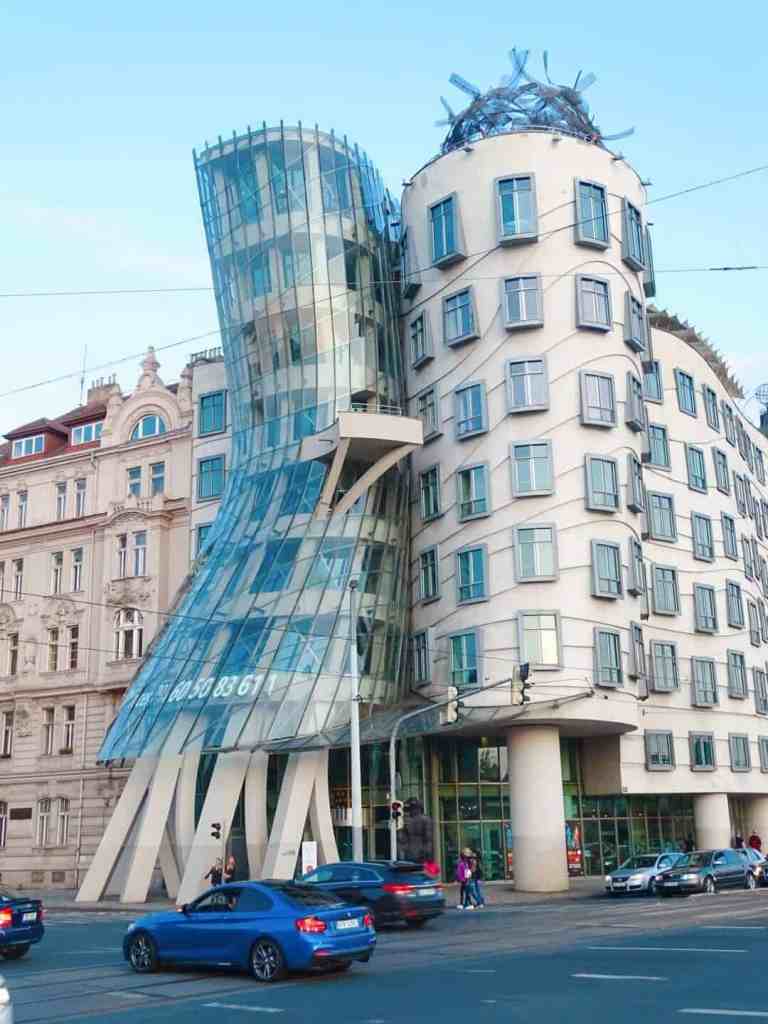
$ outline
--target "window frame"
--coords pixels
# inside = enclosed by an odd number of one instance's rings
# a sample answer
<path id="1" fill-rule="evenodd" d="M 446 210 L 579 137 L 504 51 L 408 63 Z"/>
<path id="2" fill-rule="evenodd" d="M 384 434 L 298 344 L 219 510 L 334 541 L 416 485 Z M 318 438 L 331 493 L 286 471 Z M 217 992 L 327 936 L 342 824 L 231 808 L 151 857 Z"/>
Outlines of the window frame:
<path id="1" fill-rule="evenodd" d="M 752 670 L 753 680 L 753 689 L 755 713 L 762 716 L 768 715 L 768 682 L 765 667 L 753 666 Z"/>
<path id="2" fill-rule="evenodd" d="M 628 540 L 628 566 L 626 591 L 631 595 L 638 597 L 647 593 L 647 579 L 642 544 L 631 534 Z"/>
<path id="3" fill-rule="evenodd" d="M 518 652 L 521 663 L 528 662 L 532 670 L 539 671 L 555 671 L 562 668 L 562 632 L 561 615 L 559 610 L 545 609 L 530 609 L 526 608 L 516 610 L 516 616 L 518 628 Z M 536 662 L 531 656 L 525 641 L 525 627 L 524 620 L 530 616 L 546 616 L 553 616 L 555 623 L 555 634 L 557 645 L 557 663 Z"/>
<path id="4" fill-rule="evenodd" d="M 718 766 L 717 761 L 715 734 L 712 732 L 694 730 L 689 732 L 689 766 L 691 771 L 698 772 L 711 772 L 716 770 Z M 695 753 L 695 744 L 697 740 L 705 740 L 709 742 L 712 758 L 712 764 L 700 764 L 696 762 Z"/>
<path id="5" fill-rule="evenodd" d="M 197 486 L 195 490 L 197 502 L 204 502 L 220 500 L 225 492 L 226 486 L 226 476 L 227 472 L 226 457 L 225 453 L 219 453 L 217 454 L 205 456 L 197 460 Z M 202 482 L 204 478 L 202 467 L 204 463 L 220 462 L 221 466 L 220 470 L 216 469 L 216 474 L 221 473 L 221 490 L 211 494 L 202 494 Z M 207 477 L 211 478 L 212 474 L 209 473 Z"/>
<path id="6" fill-rule="evenodd" d="M 581 329 L 597 331 L 607 333 L 613 329 L 613 313 L 610 283 L 609 279 L 598 275 L 578 274 L 575 276 L 576 292 L 576 327 Z M 584 314 L 583 289 L 585 281 L 592 281 L 604 286 L 607 309 L 607 322 L 589 320 Z"/>
<path id="7" fill-rule="evenodd" d="M 575 231 L 574 240 L 575 244 L 586 246 L 604 251 L 611 247 L 611 231 L 608 208 L 608 194 L 606 185 L 584 178 L 574 178 L 574 192 L 575 210 L 574 227 Z M 602 219 L 605 227 L 606 241 L 592 238 L 585 234 L 583 228 L 584 224 L 591 223 L 600 219 L 594 216 L 584 220 L 582 216 L 582 210 L 580 189 L 583 184 L 601 193 Z"/>
<path id="8" fill-rule="evenodd" d="M 497 243 L 502 246 L 530 243 L 538 241 L 538 208 L 535 173 L 531 172 L 517 172 L 511 174 L 503 175 L 494 179 L 494 198 L 496 213 L 497 237 Z M 503 206 L 500 186 L 503 182 L 527 179 L 530 183 L 530 199 L 532 210 L 532 231 L 510 233 L 505 231 L 504 227 Z"/>
<path id="9" fill-rule="evenodd" d="M 718 633 L 719 621 L 716 596 L 716 590 L 714 586 L 707 584 L 693 583 L 694 632 L 710 635 L 714 635 Z M 711 606 L 713 623 L 712 626 L 706 625 L 702 619 L 697 598 L 699 593 L 705 593 L 711 595 Z"/>
<path id="10" fill-rule="evenodd" d="M 580 425 L 597 427 L 603 429 L 610 429 L 617 425 L 617 407 L 615 381 L 613 374 L 591 370 L 579 370 L 580 412 Z M 589 405 L 587 390 L 587 382 L 589 378 L 595 378 L 599 380 L 609 382 L 611 405 L 610 409 L 611 415 L 610 421 L 592 417 L 589 412 Z"/>
<path id="11" fill-rule="evenodd" d="M 648 440 L 648 465 L 658 469 L 671 470 L 671 451 L 669 441 L 668 428 L 665 424 L 653 423 L 648 422 L 646 426 L 646 432 Z M 651 432 L 658 432 L 663 438 L 664 448 L 666 455 L 666 462 L 657 462 L 653 461 L 654 451 L 654 445 L 651 441 Z"/>
<path id="12" fill-rule="evenodd" d="M 679 587 L 679 575 L 677 566 L 653 562 L 651 568 L 652 590 L 652 597 L 651 606 L 654 614 L 672 617 L 677 616 L 681 614 L 681 603 Z M 673 577 L 671 583 L 673 590 L 674 609 L 663 608 L 658 604 L 657 595 L 661 592 L 657 586 L 657 579 L 656 574 L 659 570 L 672 573 Z"/>
<path id="13" fill-rule="evenodd" d="M 591 562 L 591 596 L 598 599 L 607 600 L 623 600 L 624 594 L 623 564 L 621 547 L 620 543 L 593 538 L 590 542 Z M 610 549 L 615 557 L 615 563 L 613 567 L 616 571 L 616 577 L 602 577 L 598 571 L 599 552 L 601 548 Z M 610 579 L 617 587 L 615 592 L 603 591 L 600 586 L 601 578 Z"/>
<path id="14" fill-rule="evenodd" d="M 640 515 L 646 511 L 645 490 L 643 478 L 642 462 L 637 457 L 633 450 L 627 453 L 627 478 L 625 503 L 629 510 Z"/>
<path id="15" fill-rule="evenodd" d="M 708 480 L 705 455 L 704 450 L 699 446 L 690 444 L 686 442 L 684 446 L 688 485 L 689 489 L 704 494 L 708 493 Z M 703 485 L 695 481 L 692 471 L 691 454 L 700 458 L 700 465 L 703 477 Z"/>
<path id="16" fill-rule="evenodd" d="M 646 414 L 643 397 L 642 382 L 633 371 L 627 371 L 626 378 L 625 415 L 624 420 L 629 429 L 636 433 L 640 433 L 645 430 Z"/>
<path id="17" fill-rule="evenodd" d="M 647 519 L 647 530 L 648 538 L 661 543 L 667 543 L 676 544 L 678 540 L 677 519 L 674 497 L 674 495 L 665 492 L 653 491 L 646 491 Z M 670 502 L 670 513 L 672 521 L 672 536 L 663 535 L 657 532 L 654 527 L 653 504 L 653 498 L 662 498 Z"/>
<path id="18" fill-rule="evenodd" d="M 640 209 L 631 202 L 627 197 L 623 195 L 621 207 L 622 231 L 621 256 L 624 263 L 637 272 L 643 272 L 647 270 L 646 240 L 645 227 Z M 635 251 L 633 240 L 634 233 L 632 226 L 636 214 L 638 228 L 637 233 L 640 249 L 639 256 Z"/>
<path id="19" fill-rule="evenodd" d="M 526 441 L 511 441 L 509 451 L 511 475 L 511 494 L 516 499 L 522 499 L 531 497 L 550 496 L 555 492 L 555 473 L 552 441 L 548 438 L 537 438 Z M 518 462 L 514 454 L 516 447 L 530 447 L 534 446 L 543 446 L 547 449 L 550 478 L 550 486 L 546 488 L 536 488 L 529 490 L 520 490 L 518 486 L 516 470 Z"/>
<path id="20" fill-rule="evenodd" d="M 416 315 L 408 320 L 408 341 L 411 358 L 411 365 L 413 369 L 418 369 L 434 358 L 434 353 L 431 334 L 429 317 L 427 309 L 423 309 Z M 423 351 L 418 355 L 415 350 L 413 329 L 415 324 L 420 321 L 422 325 Z"/>
<path id="21" fill-rule="evenodd" d="M 414 396 L 415 407 L 414 412 L 415 418 L 421 419 L 424 429 L 423 441 L 426 443 L 442 435 L 440 412 L 440 398 L 437 383 L 426 386 L 418 391 Z M 421 413 L 420 404 L 421 400 L 429 396 L 432 395 L 433 399 L 435 422 L 432 428 L 427 431 L 427 425 Z"/>
<path id="22" fill-rule="evenodd" d="M 646 771 L 662 772 L 675 770 L 676 766 L 674 735 L 671 730 L 651 730 L 645 729 L 644 734 L 645 764 Z M 657 740 L 662 737 L 666 740 L 667 752 L 669 763 L 653 764 L 651 746 L 649 742 L 651 738 Z"/>
<path id="23" fill-rule="evenodd" d="M 727 453 L 720 448 L 712 446 L 712 450 L 714 474 L 715 474 L 715 488 L 722 493 L 728 496 L 731 495 L 730 471 L 728 463 Z M 724 467 L 724 479 L 721 471 Z M 720 456 L 720 461 L 717 460 Z"/>
<path id="24" fill-rule="evenodd" d="M 741 630 L 744 629 L 746 623 L 744 607 L 744 600 L 741 585 L 737 582 L 726 578 L 725 584 L 726 602 L 726 620 L 728 627 Z M 732 595 L 737 602 L 737 616 L 732 615 Z"/>
<path id="25" fill-rule="evenodd" d="M 411 638 L 412 678 L 414 687 L 421 687 L 432 683 L 432 661 L 429 628 L 414 632 Z M 419 672 L 423 664 L 424 673 Z M 423 649 L 419 644 L 423 640 Z"/>
<path id="26" fill-rule="evenodd" d="M 483 678 L 483 636 L 481 628 L 467 628 L 450 632 L 447 637 L 448 641 L 449 674 L 452 685 L 456 687 L 459 693 L 474 690 L 481 686 L 481 682 Z M 475 643 L 475 664 L 473 669 L 455 669 L 454 664 L 454 640 L 469 635 L 473 635 Z M 470 683 L 464 686 L 458 685 L 455 677 L 457 672 L 472 672 L 476 673 L 477 680 L 474 684 Z"/>
<path id="27" fill-rule="evenodd" d="M 585 463 L 586 484 L 585 491 L 585 506 L 587 510 L 609 514 L 614 514 L 621 511 L 622 506 L 621 495 L 621 484 L 618 461 L 615 457 L 596 454 L 585 454 Z M 595 462 L 608 463 L 613 465 L 615 477 L 615 505 L 610 507 L 596 503 L 595 498 L 595 491 L 592 481 L 592 467 Z"/>
<path id="28" fill-rule="evenodd" d="M 658 405 L 664 404 L 663 368 L 659 360 L 643 360 L 643 389 L 645 400 Z M 650 395 L 645 385 L 646 378 L 652 376 L 658 380 L 658 390 L 661 397 L 657 397 Z M 654 369 L 648 371 L 647 367 L 653 367 Z"/>
<path id="29" fill-rule="evenodd" d="M 515 415 L 548 410 L 550 405 L 549 396 L 549 385 L 547 360 L 545 356 L 529 357 L 525 356 L 520 358 L 510 358 L 505 363 L 505 379 L 507 410 L 507 414 Z M 513 381 L 516 376 L 521 376 L 527 381 L 536 375 L 527 372 L 527 366 L 534 363 L 541 363 L 543 383 L 543 397 L 541 402 L 522 405 L 516 405 L 514 401 L 514 390 Z M 512 366 L 522 365 L 526 367 L 526 372 L 521 375 L 515 375 L 511 374 Z M 531 390 L 526 382 L 526 390 Z"/>
<path id="30" fill-rule="evenodd" d="M 740 733 L 728 733 L 729 760 L 731 771 L 735 773 L 743 773 L 751 771 L 752 765 L 750 740 L 748 734 Z M 736 748 L 734 742 L 736 740 L 743 741 L 743 752 L 745 756 L 745 762 L 742 766 L 735 763 L 734 752 Z"/>
<path id="31" fill-rule="evenodd" d="M 700 561 L 714 563 L 716 559 L 715 543 L 713 525 L 711 517 L 705 514 L 691 511 L 692 550 L 694 559 Z M 708 550 L 703 549 L 700 545 L 697 534 L 698 524 L 705 524 L 708 532 L 709 546 Z"/>
<path id="32" fill-rule="evenodd" d="M 733 699 L 746 700 L 749 694 L 748 673 L 745 656 L 742 651 L 729 648 L 726 652 L 727 690 L 728 696 Z"/>
<path id="33" fill-rule="evenodd" d="M 693 656 L 691 659 L 691 703 L 692 707 L 707 708 L 715 707 L 719 705 L 719 683 L 717 675 L 717 665 L 714 658 Z M 697 667 L 705 665 L 712 668 L 711 683 L 713 691 L 713 700 L 700 700 L 698 686 L 700 681 L 697 677 Z"/>
<path id="34" fill-rule="evenodd" d="M 697 402 L 695 380 L 694 376 L 677 366 L 674 370 L 675 386 L 678 404 L 678 408 L 680 412 L 693 418 L 697 418 Z M 681 395 L 689 393 L 692 403 L 692 409 L 685 409 L 681 400 Z M 690 393 L 685 390 L 686 386 L 681 386 L 684 377 L 690 381 Z"/>
<path id="35" fill-rule="evenodd" d="M 488 432 L 488 411 L 486 386 L 485 381 L 470 380 L 453 389 L 454 407 L 454 436 L 457 441 L 462 441 Z M 461 395 L 465 392 L 473 391 L 475 389 L 479 389 L 481 407 L 480 414 L 481 422 L 479 426 L 459 433 L 459 414 Z"/>
<path id="36" fill-rule="evenodd" d="M 227 390 L 222 388 L 200 394 L 198 397 L 198 436 L 216 436 L 214 435 L 225 433 L 227 428 Z M 222 399 L 222 425 L 208 430 L 203 430 L 202 426 L 203 422 L 203 404 L 205 399 L 211 399 L 219 397 L 220 395 Z"/>
<path id="37" fill-rule="evenodd" d="M 441 303 L 441 314 L 443 343 L 445 347 L 451 348 L 460 346 L 479 337 L 479 332 L 477 318 L 477 311 L 475 303 L 473 286 L 469 284 L 458 289 L 443 297 Z M 471 324 L 468 331 L 453 338 L 449 338 L 446 328 L 447 303 L 467 293 L 471 320 Z"/>
<path id="38" fill-rule="evenodd" d="M 544 296 L 543 292 L 541 274 L 534 271 L 534 273 L 515 274 L 503 277 L 500 282 L 501 300 L 505 330 L 514 331 L 529 328 L 544 327 Z M 513 281 L 524 281 L 531 280 L 535 282 L 535 288 L 519 288 L 518 292 L 524 295 L 528 292 L 534 292 L 536 296 L 537 312 L 539 316 L 516 320 L 510 318 L 509 311 L 508 294 L 507 285 Z M 528 300 L 520 305 L 525 305 L 527 314 Z"/>
<path id="39" fill-rule="evenodd" d="M 515 582 L 522 584 L 527 583 L 552 582 L 559 578 L 559 567 L 557 533 L 557 525 L 553 522 L 538 522 L 534 521 L 514 526 L 513 531 Z M 520 533 L 527 530 L 536 530 L 538 529 L 549 529 L 551 533 L 552 558 L 553 570 L 551 574 L 528 575 L 524 573 L 521 557 L 522 545 L 520 538 Z"/>
<path id="40" fill-rule="evenodd" d="M 46 436 L 44 432 L 36 435 L 30 435 L 26 437 L 14 439 L 12 443 L 11 452 L 11 459 L 13 460 L 30 457 L 32 455 L 37 455 L 45 452 L 45 444 Z M 28 441 L 31 442 L 31 450 L 28 452 L 23 451 Z"/>
<path id="41" fill-rule="evenodd" d="M 456 597 L 456 606 L 462 606 L 484 602 L 490 600 L 489 571 L 489 562 L 487 544 L 467 544 L 456 550 L 454 554 L 454 566 Z M 461 556 L 469 554 L 479 550 L 481 556 L 480 561 L 482 568 L 482 592 L 476 596 L 461 597 L 461 585 L 460 562 Z M 474 580 L 470 586 L 476 585 Z"/>
<path id="42" fill-rule="evenodd" d="M 627 289 L 625 293 L 624 312 L 624 342 L 635 353 L 642 354 L 646 352 L 648 347 L 646 313 L 644 303 L 633 296 L 631 290 Z"/>
<path id="43" fill-rule="evenodd" d="M 737 562 L 740 558 L 738 548 L 738 539 L 735 520 L 729 513 L 721 512 L 721 528 L 723 539 L 723 556 Z M 732 548 L 726 541 L 727 536 L 733 540 Z M 729 529 L 726 529 L 726 520 L 730 525 Z"/>
<path id="44" fill-rule="evenodd" d="M 428 604 L 441 598 L 440 560 L 439 545 L 433 544 L 420 550 L 417 557 L 418 575 L 418 604 Z M 425 595 L 423 583 L 425 578 L 424 571 L 424 556 L 433 555 L 435 591 Z"/>
<path id="45" fill-rule="evenodd" d="M 438 518 L 443 514 L 442 501 L 442 485 L 439 462 L 426 467 L 419 472 L 419 503 L 420 517 L 422 522 L 430 522 Z M 425 493 L 424 482 L 425 478 L 432 473 L 436 473 L 436 511 L 425 514 L 425 506 L 424 497 Z"/>
<path id="46" fill-rule="evenodd" d="M 621 630 L 617 628 L 601 625 L 593 627 L 593 660 L 594 686 L 612 689 L 622 688 L 625 682 L 624 653 L 622 649 L 622 643 Z M 613 637 L 615 652 L 618 656 L 618 667 L 604 666 L 601 659 L 600 640 L 602 635 Z M 605 681 L 602 677 L 602 673 L 605 668 L 618 673 L 618 681 Z"/>
<path id="47" fill-rule="evenodd" d="M 720 422 L 718 396 L 715 390 L 702 381 L 702 397 L 705 413 L 705 418 L 707 423 L 710 428 L 720 434 Z"/>
<path id="48" fill-rule="evenodd" d="M 458 467 L 455 473 L 456 481 L 457 522 L 465 522 L 490 516 L 493 510 L 491 499 L 490 474 L 488 462 L 478 462 Z M 486 509 L 482 511 L 463 513 L 462 508 L 463 501 L 462 496 L 461 479 L 463 474 L 467 473 L 471 474 L 480 469 L 484 478 Z M 470 502 L 475 502 L 480 499 L 472 498 Z"/>
<path id="49" fill-rule="evenodd" d="M 657 638 L 649 640 L 649 679 L 650 689 L 658 693 L 669 693 L 678 691 L 680 687 L 680 679 L 678 649 L 676 641 L 661 640 Z M 673 684 L 669 686 L 665 685 L 659 685 L 661 678 L 657 671 L 657 651 L 659 647 L 671 648 L 672 662 Z"/>
<path id="50" fill-rule="evenodd" d="M 465 247 L 462 228 L 460 206 L 457 192 L 452 191 L 427 206 L 427 230 L 429 241 L 429 248 L 432 266 L 438 268 L 445 268 L 466 258 Z M 453 248 L 445 252 L 440 256 L 436 256 L 433 211 L 447 202 L 451 202 L 451 210 L 453 241 Z"/>

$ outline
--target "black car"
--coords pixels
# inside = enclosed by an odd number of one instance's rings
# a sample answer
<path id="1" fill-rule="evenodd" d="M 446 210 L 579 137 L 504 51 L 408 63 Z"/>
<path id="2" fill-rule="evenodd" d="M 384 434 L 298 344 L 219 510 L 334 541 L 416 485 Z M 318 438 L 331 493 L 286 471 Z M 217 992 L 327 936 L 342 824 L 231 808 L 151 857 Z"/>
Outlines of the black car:
<path id="1" fill-rule="evenodd" d="M 686 854 L 678 861 L 673 869 L 665 874 L 658 880 L 657 889 L 660 894 L 665 896 L 677 893 L 686 895 L 699 892 L 714 893 L 720 889 L 733 888 L 752 889 L 756 888 L 756 877 L 749 862 L 739 851 L 731 849 L 696 851 Z"/>
<path id="2" fill-rule="evenodd" d="M 744 847 L 736 851 L 749 863 L 754 874 L 758 885 L 765 887 L 768 883 L 768 863 L 761 852 L 750 847 Z"/>
<path id="3" fill-rule="evenodd" d="M 0 955 L 9 960 L 18 959 L 27 953 L 31 945 L 40 941 L 44 933 L 43 918 L 44 914 L 42 901 L 25 897 L 0 886 Z"/>
<path id="4" fill-rule="evenodd" d="M 321 866 L 305 876 L 300 880 L 337 895 L 349 903 L 362 904 L 370 908 L 376 925 L 405 923 L 414 929 L 423 926 L 427 920 L 443 913 L 445 900 L 440 884 L 425 874 L 419 864 L 401 861 L 374 861 L 370 862 L 343 862 Z"/>

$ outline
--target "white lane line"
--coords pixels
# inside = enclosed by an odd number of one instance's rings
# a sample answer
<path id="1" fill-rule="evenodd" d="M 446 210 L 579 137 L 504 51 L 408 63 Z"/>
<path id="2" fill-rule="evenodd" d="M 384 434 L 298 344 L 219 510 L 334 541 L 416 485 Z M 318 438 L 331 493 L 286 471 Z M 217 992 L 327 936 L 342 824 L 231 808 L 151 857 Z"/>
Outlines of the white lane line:
<path id="1" fill-rule="evenodd" d="M 477 974 L 493 974 L 497 973 L 495 969 L 466 969 L 462 971 L 462 973 Z"/>
<path id="2" fill-rule="evenodd" d="M 700 926 L 702 930 L 720 930 L 753 931 L 759 931 L 766 930 L 767 926 L 715 925 L 704 925 Z"/>
<path id="3" fill-rule="evenodd" d="M 654 976 L 617 975 L 607 974 L 582 973 L 571 974 L 571 977 L 579 979 L 611 980 L 626 981 L 630 980 L 645 981 L 665 981 L 670 980 L 666 977 Z"/>
<path id="4" fill-rule="evenodd" d="M 722 1016 L 737 1017 L 768 1018 L 768 1011 L 758 1011 L 705 1008 L 685 1008 L 677 1011 L 678 1013 L 692 1015 Z"/>
<path id="5" fill-rule="evenodd" d="M 240 1004 L 232 1004 L 216 1002 L 202 1004 L 206 1008 L 211 1008 L 232 1010 L 257 1013 L 262 1013 L 275 1014 L 285 1012 L 280 1008 L 255 1006 L 248 1006 Z"/>
<path id="6" fill-rule="evenodd" d="M 726 948 L 676 947 L 642 946 L 587 946 L 583 947 L 590 950 L 605 951 L 635 951 L 658 952 L 684 952 L 707 953 L 728 953 L 743 954 L 749 951 L 745 949 Z"/>
<path id="7" fill-rule="evenodd" d="M 95 953 L 111 953 L 122 952 L 121 947 L 94 947 L 96 948 L 76 950 L 61 951 L 61 954 L 66 955 L 89 955 Z"/>

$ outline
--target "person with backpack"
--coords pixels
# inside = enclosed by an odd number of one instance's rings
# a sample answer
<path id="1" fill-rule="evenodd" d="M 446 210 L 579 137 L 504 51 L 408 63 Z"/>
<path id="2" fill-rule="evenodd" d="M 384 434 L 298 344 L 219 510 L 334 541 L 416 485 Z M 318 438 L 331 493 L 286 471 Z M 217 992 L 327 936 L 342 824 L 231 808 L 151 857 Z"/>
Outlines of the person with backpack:
<path id="1" fill-rule="evenodd" d="M 457 909 L 475 909 L 471 899 L 471 883 L 472 879 L 471 860 L 471 851 L 468 849 L 463 850 L 456 867 L 455 878 L 460 887 L 459 901 L 457 905 Z"/>

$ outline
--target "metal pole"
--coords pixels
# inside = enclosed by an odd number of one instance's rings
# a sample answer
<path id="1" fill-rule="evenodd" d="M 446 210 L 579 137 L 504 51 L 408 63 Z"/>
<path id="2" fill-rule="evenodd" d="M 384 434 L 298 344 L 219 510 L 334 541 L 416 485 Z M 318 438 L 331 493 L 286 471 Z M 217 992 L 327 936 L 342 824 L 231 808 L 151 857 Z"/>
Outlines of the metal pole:
<path id="1" fill-rule="evenodd" d="M 351 626 L 351 645 L 350 660 L 352 680 L 352 692 L 350 710 L 351 783 L 353 861 L 359 862 L 363 861 L 363 841 L 361 763 L 360 729 L 359 722 L 359 666 L 357 640 L 356 579 L 349 582 L 349 615 Z"/>
<path id="2" fill-rule="evenodd" d="M 392 802 L 397 799 L 396 790 L 397 786 L 396 773 L 396 738 L 400 723 L 403 719 L 398 719 L 390 737 L 389 752 L 390 794 L 390 815 L 389 826 L 390 848 L 390 860 L 393 861 L 397 860 L 397 823 L 392 815 L 391 808 Z"/>

